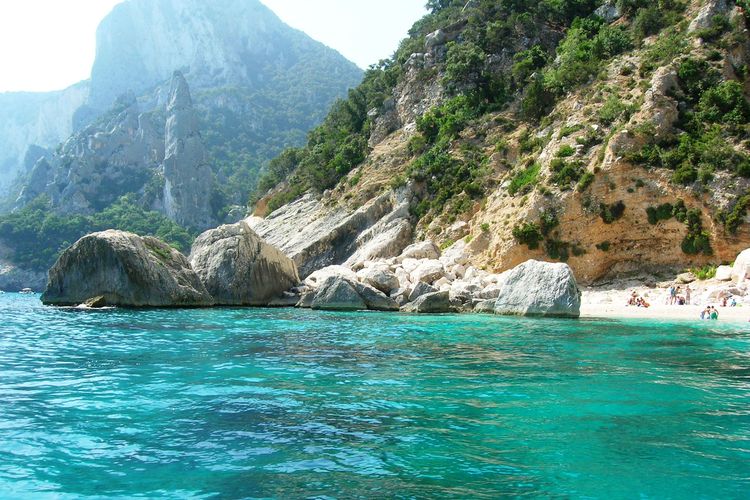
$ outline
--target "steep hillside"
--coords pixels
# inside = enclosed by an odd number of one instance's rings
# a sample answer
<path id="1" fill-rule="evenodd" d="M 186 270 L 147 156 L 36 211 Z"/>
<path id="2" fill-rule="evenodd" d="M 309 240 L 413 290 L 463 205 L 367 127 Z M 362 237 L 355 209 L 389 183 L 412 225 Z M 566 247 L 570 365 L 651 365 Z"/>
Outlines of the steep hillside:
<path id="1" fill-rule="evenodd" d="M 303 270 L 340 262 L 356 267 L 365 259 L 395 256 L 412 239 L 432 239 L 443 247 L 461 248 L 475 267 L 499 273 L 529 258 L 567 261 L 583 283 L 624 275 L 728 261 L 750 244 L 746 210 L 750 199 L 750 102 L 748 15 L 746 2 L 705 1 L 652 3 L 629 0 L 612 3 L 592 1 L 491 2 L 431 1 L 432 13 L 417 23 L 392 60 L 367 73 L 364 83 L 313 132 L 306 148 L 287 152 L 274 162 L 263 188 L 285 178 L 258 202 L 253 226 L 292 255 Z M 394 229 L 405 220 L 411 224 L 411 235 Z M 318 227 L 316 234 L 301 236 L 298 227 Z"/>

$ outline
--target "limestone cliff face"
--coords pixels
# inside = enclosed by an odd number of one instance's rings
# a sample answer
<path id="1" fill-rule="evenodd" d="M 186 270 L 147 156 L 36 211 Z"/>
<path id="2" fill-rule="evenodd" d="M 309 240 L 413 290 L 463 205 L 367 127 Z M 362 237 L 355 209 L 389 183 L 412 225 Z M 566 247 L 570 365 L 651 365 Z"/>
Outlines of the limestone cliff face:
<path id="1" fill-rule="evenodd" d="M 210 167 L 206 164 L 206 155 L 198 127 L 198 122 L 186 80 L 180 72 L 175 72 L 172 80 L 165 133 L 165 156 L 163 167 L 165 185 L 163 196 L 165 213 L 169 218 L 186 227 L 205 229 L 213 224 L 210 205 L 213 177 Z"/>
<path id="2" fill-rule="evenodd" d="M 0 198 L 7 192 L 18 174 L 24 173 L 25 157 L 30 149 L 35 150 L 34 146 L 53 147 L 68 137 L 73 131 L 73 114 L 86 100 L 88 93 L 88 82 L 82 82 L 62 91 L 43 93 L 0 93 Z M 42 156 L 36 156 L 34 162 Z"/>
<path id="3" fill-rule="evenodd" d="M 97 55 L 92 71 L 89 105 L 96 109 L 106 109 L 118 95 L 130 91 L 140 94 L 168 79 L 175 69 L 189 73 L 188 79 L 193 90 L 237 86 L 257 89 L 273 85 L 296 73 L 314 71 L 320 79 L 328 70 L 340 76 L 345 85 L 361 74 L 352 63 L 345 63 L 340 55 L 283 24 L 273 12 L 257 0 L 215 0 L 208 2 L 197 0 L 130 0 L 115 7 L 112 12 L 101 24 L 97 33 Z"/>

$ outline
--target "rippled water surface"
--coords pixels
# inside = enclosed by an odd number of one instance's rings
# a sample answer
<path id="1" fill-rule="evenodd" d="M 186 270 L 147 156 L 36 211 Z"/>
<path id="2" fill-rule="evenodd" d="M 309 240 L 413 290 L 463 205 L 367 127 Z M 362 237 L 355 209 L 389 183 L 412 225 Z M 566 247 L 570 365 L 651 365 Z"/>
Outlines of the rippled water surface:
<path id="1" fill-rule="evenodd" d="M 80 312 L 43 308 L 35 296 L 0 295 L 0 498 L 157 497 L 161 498 L 456 497 L 747 498 L 750 491 L 750 333 L 740 325 L 595 321 L 522 320 L 480 316 L 406 316 L 371 313 L 323 313 L 293 310 L 218 310 Z"/>

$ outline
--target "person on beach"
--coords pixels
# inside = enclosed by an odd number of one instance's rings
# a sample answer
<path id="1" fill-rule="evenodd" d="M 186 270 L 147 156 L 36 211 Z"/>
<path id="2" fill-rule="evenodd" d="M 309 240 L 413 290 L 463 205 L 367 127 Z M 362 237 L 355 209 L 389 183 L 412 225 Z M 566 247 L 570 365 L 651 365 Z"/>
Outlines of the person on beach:
<path id="1" fill-rule="evenodd" d="M 718 320 L 719 315 L 718 310 L 714 307 L 712 307 L 710 318 L 712 320 Z"/>
<path id="2" fill-rule="evenodd" d="M 675 285 L 671 286 L 669 290 L 668 305 L 672 305 L 675 303 L 676 295 L 676 290 Z"/>
<path id="3" fill-rule="evenodd" d="M 686 305 L 690 305 L 691 303 L 691 293 L 692 291 L 689 285 L 687 285 L 685 291 L 685 295 Z"/>
<path id="4" fill-rule="evenodd" d="M 700 315 L 700 319 L 703 320 L 709 320 L 711 315 L 711 306 L 707 306 L 701 313 Z"/>

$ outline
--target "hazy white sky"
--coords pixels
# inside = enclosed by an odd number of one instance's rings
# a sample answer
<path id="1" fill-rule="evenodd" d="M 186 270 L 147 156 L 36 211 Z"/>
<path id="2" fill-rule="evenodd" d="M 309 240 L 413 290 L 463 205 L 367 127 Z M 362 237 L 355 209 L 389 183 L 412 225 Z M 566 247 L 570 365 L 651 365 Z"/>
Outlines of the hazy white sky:
<path id="1" fill-rule="evenodd" d="M 95 54 L 95 34 L 98 23 L 117 4 L 124 0 L 0 0 L 0 91 L 43 91 L 61 89 L 89 77 Z M 288 24 L 307 33 L 312 37 L 337 50 L 363 68 L 392 54 L 412 24 L 424 14 L 425 0 L 261 0 Z"/>

